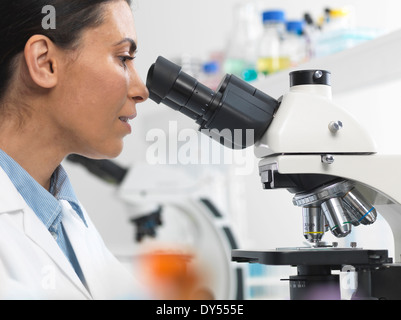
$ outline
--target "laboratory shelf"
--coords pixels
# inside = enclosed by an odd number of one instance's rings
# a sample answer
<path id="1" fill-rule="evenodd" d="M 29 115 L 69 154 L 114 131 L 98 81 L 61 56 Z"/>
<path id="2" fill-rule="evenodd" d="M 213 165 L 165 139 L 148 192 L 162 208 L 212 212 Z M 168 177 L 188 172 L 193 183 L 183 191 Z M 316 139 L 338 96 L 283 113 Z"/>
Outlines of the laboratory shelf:
<path id="1" fill-rule="evenodd" d="M 331 80 L 333 94 L 339 94 L 353 91 L 371 86 L 382 84 L 396 80 L 401 78 L 401 30 L 397 30 L 338 53 L 328 56 L 315 59 L 291 69 L 286 70 L 269 76 L 265 79 L 256 81 L 253 85 L 273 97 L 278 98 L 289 90 L 289 72 L 296 70 L 315 69 L 322 69 L 330 71 L 332 75 Z"/>

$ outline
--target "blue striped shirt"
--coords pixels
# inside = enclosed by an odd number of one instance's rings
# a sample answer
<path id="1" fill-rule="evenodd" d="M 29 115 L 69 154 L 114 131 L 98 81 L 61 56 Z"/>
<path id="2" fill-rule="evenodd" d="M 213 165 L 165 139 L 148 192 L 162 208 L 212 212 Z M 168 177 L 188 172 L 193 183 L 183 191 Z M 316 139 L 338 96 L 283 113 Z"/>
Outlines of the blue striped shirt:
<path id="1" fill-rule="evenodd" d="M 69 202 L 71 206 L 76 212 L 86 226 L 87 226 L 82 210 L 69 180 L 67 174 L 60 164 L 51 177 L 50 191 L 44 188 L 34 179 L 13 159 L 0 149 L 0 165 L 6 173 L 16 188 L 30 207 L 50 232 L 63 252 L 71 263 L 80 279 L 84 281 L 82 272 L 74 252 L 62 225 L 62 206 L 59 200 L 65 200 Z"/>

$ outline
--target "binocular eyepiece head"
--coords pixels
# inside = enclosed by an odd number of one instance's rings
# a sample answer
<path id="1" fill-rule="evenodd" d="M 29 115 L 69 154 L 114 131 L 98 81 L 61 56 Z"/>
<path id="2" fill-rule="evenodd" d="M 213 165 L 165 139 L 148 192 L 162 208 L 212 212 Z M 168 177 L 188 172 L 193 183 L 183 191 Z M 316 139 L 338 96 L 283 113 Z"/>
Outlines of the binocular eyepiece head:
<path id="1" fill-rule="evenodd" d="M 202 131 L 225 146 L 235 149 L 242 149 L 252 145 L 261 138 L 268 128 L 279 105 L 278 101 L 242 80 L 232 75 L 225 76 L 215 92 L 181 70 L 181 67 L 162 57 L 159 57 L 149 70 L 146 83 L 151 99 L 157 103 L 162 103 L 190 117 L 198 123 Z M 254 133 L 249 136 L 249 132 Z"/>

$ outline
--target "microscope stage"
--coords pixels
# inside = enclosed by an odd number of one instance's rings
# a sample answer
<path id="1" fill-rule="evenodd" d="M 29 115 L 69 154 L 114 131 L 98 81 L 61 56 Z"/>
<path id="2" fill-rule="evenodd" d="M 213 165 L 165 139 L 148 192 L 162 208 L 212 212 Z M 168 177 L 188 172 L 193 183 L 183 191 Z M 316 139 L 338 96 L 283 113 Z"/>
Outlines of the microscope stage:
<path id="1" fill-rule="evenodd" d="M 388 257 L 388 250 L 368 250 L 356 248 L 296 248 L 292 249 L 261 251 L 232 250 L 232 261 L 239 262 L 258 263 L 268 265 L 289 265 L 293 266 L 304 265 L 318 265 L 323 266 L 328 265 L 334 268 L 340 268 L 344 265 L 360 266 L 367 265 L 365 266 L 380 265 L 392 262 L 392 259 Z"/>

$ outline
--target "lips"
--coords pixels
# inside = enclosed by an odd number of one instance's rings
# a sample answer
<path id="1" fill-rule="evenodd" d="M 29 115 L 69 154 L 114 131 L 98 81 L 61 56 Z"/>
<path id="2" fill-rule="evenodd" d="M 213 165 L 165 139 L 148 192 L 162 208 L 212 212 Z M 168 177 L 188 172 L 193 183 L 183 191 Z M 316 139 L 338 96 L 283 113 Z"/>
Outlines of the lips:
<path id="1" fill-rule="evenodd" d="M 119 117 L 119 121 L 120 120 L 123 122 L 129 123 L 127 122 L 131 119 L 128 117 Z"/>
<path id="2" fill-rule="evenodd" d="M 129 121 L 135 118 L 136 116 L 136 114 L 132 114 L 134 115 L 126 116 L 120 116 L 119 119 L 126 129 L 127 129 L 128 133 L 131 133 L 132 131 L 131 125 L 130 125 Z"/>
<path id="3" fill-rule="evenodd" d="M 136 116 L 137 115 L 133 115 L 129 116 L 122 116 L 118 118 L 123 122 L 127 123 L 131 120 L 133 120 Z"/>

